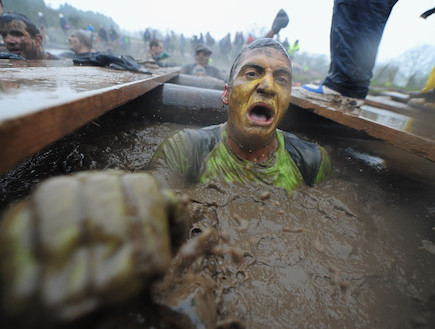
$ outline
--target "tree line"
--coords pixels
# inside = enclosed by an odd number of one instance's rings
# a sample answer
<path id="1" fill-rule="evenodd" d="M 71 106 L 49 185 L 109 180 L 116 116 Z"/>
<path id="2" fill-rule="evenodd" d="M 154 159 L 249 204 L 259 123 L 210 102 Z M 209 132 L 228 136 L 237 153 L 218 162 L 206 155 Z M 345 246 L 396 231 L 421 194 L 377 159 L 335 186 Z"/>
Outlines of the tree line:
<path id="1" fill-rule="evenodd" d="M 23 14 L 26 16 L 38 26 L 39 18 L 38 13 L 42 13 L 44 16 L 48 27 L 59 27 L 59 14 L 62 13 L 65 17 L 66 20 L 71 27 L 77 29 L 83 29 L 90 23 L 97 29 L 101 24 L 107 28 L 112 26 L 116 29 L 120 28 L 113 20 L 113 19 L 102 14 L 91 11 L 85 11 L 77 9 L 68 4 L 64 4 L 59 7 L 59 9 L 53 9 L 47 6 L 43 0 L 2 0 L 5 8 L 5 12 L 13 12 Z"/>

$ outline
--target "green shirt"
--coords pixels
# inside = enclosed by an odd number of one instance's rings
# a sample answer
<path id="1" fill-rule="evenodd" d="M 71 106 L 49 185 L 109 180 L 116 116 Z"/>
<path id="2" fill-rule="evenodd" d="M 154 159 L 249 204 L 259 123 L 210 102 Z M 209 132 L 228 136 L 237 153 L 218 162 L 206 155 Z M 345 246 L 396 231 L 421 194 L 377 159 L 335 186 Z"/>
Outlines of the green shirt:
<path id="1" fill-rule="evenodd" d="M 317 144 L 306 142 L 291 134 L 277 130 L 278 148 L 271 157 L 263 163 L 256 163 L 241 158 L 232 151 L 225 141 L 226 133 L 225 124 L 198 129 L 185 129 L 175 134 L 160 145 L 154 157 L 163 159 L 173 172 L 183 176 L 185 181 L 206 183 L 215 178 L 230 182 L 249 183 L 256 182 L 263 185 L 273 185 L 284 189 L 290 193 L 306 184 L 311 185 L 324 179 L 331 172 L 331 166 L 329 158 L 325 150 Z"/>

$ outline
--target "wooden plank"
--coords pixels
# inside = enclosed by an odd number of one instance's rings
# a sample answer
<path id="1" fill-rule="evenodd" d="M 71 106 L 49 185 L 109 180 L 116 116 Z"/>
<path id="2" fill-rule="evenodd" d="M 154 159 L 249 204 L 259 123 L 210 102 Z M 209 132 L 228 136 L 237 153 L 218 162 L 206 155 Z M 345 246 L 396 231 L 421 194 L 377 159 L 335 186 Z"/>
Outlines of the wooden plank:
<path id="1" fill-rule="evenodd" d="M 396 112 L 405 114 L 409 114 L 416 111 L 416 109 L 410 106 L 405 103 L 393 100 L 390 96 L 374 96 L 368 95 L 365 100 L 365 104 L 373 106 L 384 109 L 390 110 Z"/>
<path id="2" fill-rule="evenodd" d="M 34 65 L 28 60 L 25 67 L 1 67 L 0 83 L 1 87 L 0 94 L 0 174 L 11 168 L 20 161 L 45 147 L 112 109 L 124 104 L 142 95 L 176 76 L 180 72 L 177 68 L 153 70 L 153 75 L 125 71 L 121 71 L 98 67 L 80 66 L 58 66 Z"/>
<path id="3" fill-rule="evenodd" d="M 384 91 L 380 93 L 380 96 L 385 96 L 389 97 L 394 101 L 405 103 L 409 100 L 409 95 L 407 94 L 395 91 Z"/>
<path id="4" fill-rule="evenodd" d="M 420 116 L 419 112 L 414 112 L 407 115 L 394 112 L 390 110 L 377 108 L 369 105 L 365 105 L 360 108 L 354 108 L 341 104 L 309 99 L 297 87 L 293 89 L 291 103 L 300 107 L 308 110 L 336 122 L 357 130 L 366 132 L 370 136 L 386 141 L 400 148 L 418 155 L 424 158 L 435 162 L 435 116 L 430 120 Z"/>

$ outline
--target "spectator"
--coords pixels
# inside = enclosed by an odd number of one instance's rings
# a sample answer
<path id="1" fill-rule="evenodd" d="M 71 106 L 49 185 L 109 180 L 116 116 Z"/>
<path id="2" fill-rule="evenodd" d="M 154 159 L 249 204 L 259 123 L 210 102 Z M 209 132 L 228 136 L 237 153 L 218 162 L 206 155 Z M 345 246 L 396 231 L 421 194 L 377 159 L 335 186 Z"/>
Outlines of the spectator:
<path id="1" fill-rule="evenodd" d="M 108 41 L 108 34 L 106 30 L 103 26 L 104 25 L 100 25 L 98 32 L 98 36 L 97 38 L 99 46 L 99 50 L 103 50 L 107 47 Z"/>
<path id="2" fill-rule="evenodd" d="M 207 46 L 211 48 L 213 47 L 215 43 L 215 39 L 213 38 L 209 32 L 207 32 L 206 35 L 205 40 L 207 41 L 205 41 Z"/>
<path id="3" fill-rule="evenodd" d="M 426 108 L 426 109 L 435 110 L 435 65 L 431 72 L 423 89 L 416 93 L 411 93 L 409 98 L 408 104 L 412 106 Z M 420 17 L 424 19 L 435 13 L 435 7 L 428 10 L 423 13 Z"/>
<path id="4" fill-rule="evenodd" d="M 251 43 L 255 40 L 254 36 L 250 33 L 246 41 L 246 45 L 250 44 Z"/>
<path id="5" fill-rule="evenodd" d="M 3 41 L 1 42 L 0 43 L 0 52 L 7 52 L 7 49 Z M 3 15 L 4 10 L 4 6 L 2 2 L 2 0 L 0 0 L 0 16 Z"/>
<path id="6" fill-rule="evenodd" d="M 112 25 L 109 31 L 109 38 L 110 42 L 114 43 L 118 41 L 119 36 L 115 29 L 114 29 Z"/>
<path id="7" fill-rule="evenodd" d="M 283 40 L 282 44 L 284 48 L 284 49 L 288 50 L 290 45 L 288 38 L 286 37 L 284 41 Z"/>
<path id="8" fill-rule="evenodd" d="M 227 33 L 227 35 L 219 41 L 219 43 L 220 57 L 228 61 L 230 60 L 230 54 L 232 46 L 231 39 L 231 34 L 229 33 Z"/>
<path id="9" fill-rule="evenodd" d="M 94 35 L 92 34 L 96 31 L 95 30 L 92 24 L 91 23 L 87 23 L 89 24 L 87 25 L 86 30 L 90 32 L 91 35 Z"/>
<path id="10" fill-rule="evenodd" d="M 144 33 L 143 37 L 145 44 L 149 43 L 151 39 L 151 34 L 149 30 L 149 28 L 147 28 Z"/>
<path id="11" fill-rule="evenodd" d="M 299 40 L 296 40 L 292 45 L 285 49 L 288 49 L 288 53 L 289 53 L 291 59 L 293 59 L 295 54 L 299 51 L 300 47 L 299 42 Z"/>
<path id="12" fill-rule="evenodd" d="M 46 29 L 47 27 L 47 22 L 45 17 L 43 13 L 42 12 L 38 12 L 38 20 L 39 28 L 42 29 Z"/>
<path id="13" fill-rule="evenodd" d="M 184 56 L 186 43 L 186 40 L 183 33 L 182 33 L 180 37 L 179 46 L 179 50 L 181 55 Z"/>
<path id="14" fill-rule="evenodd" d="M 70 28 L 70 26 L 67 22 L 63 14 L 61 12 L 59 15 L 59 19 L 61 28 L 63 31 L 65 35 L 66 35 Z"/>
<path id="15" fill-rule="evenodd" d="M 243 32 L 236 32 L 236 35 L 234 41 L 234 47 L 237 53 L 239 53 L 243 47 L 245 42 L 243 34 Z"/>

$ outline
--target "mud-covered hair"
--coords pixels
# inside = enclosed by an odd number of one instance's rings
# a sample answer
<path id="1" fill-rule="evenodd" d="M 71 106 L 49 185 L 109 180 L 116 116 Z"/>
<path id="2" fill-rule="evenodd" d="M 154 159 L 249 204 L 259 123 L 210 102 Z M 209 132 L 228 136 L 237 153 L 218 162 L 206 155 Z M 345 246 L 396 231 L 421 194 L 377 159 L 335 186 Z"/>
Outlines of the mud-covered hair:
<path id="1" fill-rule="evenodd" d="M 0 15 L 0 24 L 8 24 L 16 20 L 23 22 L 26 26 L 26 30 L 33 39 L 35 35 L 40 34 L 40 31 L 33 22 L 24 15 L 20 14 L 7 13 L 9 14 Z"/>
<path id="2" fill-rule="evenodd" d="M 290 58 L 287 52 L 281 43 L 271 38 L 259 38 L 250 43 L 243 48 L 236 58 L 231 68 L 229 78 L 229 87 L 231 87 L 233 82 L 234 75 L 244 55 L 249 52 L 255 49 L 267 47 L 277 49 L 281 51 L 289 60 L 290 64 L 291 62 Z"/>

